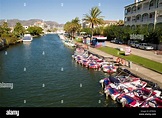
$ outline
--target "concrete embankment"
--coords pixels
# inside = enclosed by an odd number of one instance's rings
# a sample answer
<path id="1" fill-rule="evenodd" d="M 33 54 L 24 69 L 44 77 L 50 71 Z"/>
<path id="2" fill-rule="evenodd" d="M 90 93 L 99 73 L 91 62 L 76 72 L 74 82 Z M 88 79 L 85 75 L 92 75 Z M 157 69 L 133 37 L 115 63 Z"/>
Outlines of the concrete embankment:
<path id="1" fill-rule="evenodd" d="M 58 34 L 58 35 L 61 40 L 65 40 L 66 39 L 64 35 L 60 34 Z"/>

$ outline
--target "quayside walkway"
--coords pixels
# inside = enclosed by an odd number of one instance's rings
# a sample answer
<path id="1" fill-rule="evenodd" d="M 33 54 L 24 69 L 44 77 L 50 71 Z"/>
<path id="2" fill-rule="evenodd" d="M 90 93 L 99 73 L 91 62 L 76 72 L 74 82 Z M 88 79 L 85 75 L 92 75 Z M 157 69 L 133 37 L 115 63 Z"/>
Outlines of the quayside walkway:
<path id="1" fill-rule="evenodd" d="M 153 82 L 158 84 L 161 89 L 162 87 L 162 74 L 159 73 L 144 67 L 134 63 L 131 63 L 131 66 L 124 66 L 122 67 L 127 69 L 136 75 L 142 78 Z M 99 55 L 106 58 L 107 57 L 109 57 L 118 58 L 111 55 L 99 50 L 96 48 L 95 48 L 88 46 L 88 49 L 86 49 L 92 53 Z M 79 43 L 77 44 L 83 45 L 85 44 Z"/>
<path id="2" fill-rule="evenodd" d="M 139 56 L 152 60 L 162 63 L 162 55 L 157 55 L 154 50 L 151 51 L 143 50 L 135 48 L 131 48 L 131 53 L 135 55 Z M 125 49 L 126 46 L 127 48 L 127 45 L 121 45 L 112 43 L 108 41 L 106 41 L 106 46 L 114 48 L 120 48 L 118 47 Z"/>

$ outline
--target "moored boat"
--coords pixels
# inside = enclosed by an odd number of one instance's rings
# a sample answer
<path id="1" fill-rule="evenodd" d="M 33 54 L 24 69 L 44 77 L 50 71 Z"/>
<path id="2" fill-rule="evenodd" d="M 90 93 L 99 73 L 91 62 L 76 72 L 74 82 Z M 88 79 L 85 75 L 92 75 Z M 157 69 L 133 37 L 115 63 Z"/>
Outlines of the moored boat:
<path id="1" fill-rule="evenodd" d="M 33 38 L 30 34 L 24 34 L 24 36 L 22 40 L 24 41 L 22 42 L 30 42 L 34 39 Z"/>
<path id="2" fill-rule="evenodd" d="M 106 65 L 102 66 L 102 68 L 103 72 L 110 73 L 115 73 L 117 71 L 117 67 L 114 66 L 110 64 L 111 65 Z"/>
<path id="3" fill-rule="evenodd" d="M 160 97 L 155 97 L 151 98 L 143 103 L 141 106 L 142 107 L 148 108 L 149 107 L 162 108 L 162 98 Z"/>
<path id="4" fill-rule="evenodd" d="M 155 97 L 158 98 L 156 97 L 160 97 L 161 93 L 161 91 L 155 90 L 148 88 L 139 88 L 137 89 L 136 89 L 127 93 L 119 95 L 117 98 L 117 102 L 121 103 L 123 107 L 143 107 L 141 106 L 146 107 L 147 105 L 147 101 Z"/>
<path id="5" fill-rule="evenodd" d="M 74 42 L 72 40 L 66 39 L 63 41 L 64 44 L 70 47 L 75 47 L 76 46 Z"/>

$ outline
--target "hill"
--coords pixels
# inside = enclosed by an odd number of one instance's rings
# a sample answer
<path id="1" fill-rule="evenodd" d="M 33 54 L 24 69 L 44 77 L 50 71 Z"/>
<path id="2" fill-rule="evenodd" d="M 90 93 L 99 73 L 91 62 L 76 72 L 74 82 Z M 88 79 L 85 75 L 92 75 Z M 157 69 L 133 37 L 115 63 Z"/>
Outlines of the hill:
<path id="1" fill-rule="evenodd" d="M 36 22 L 38 21 L 42 21 L 44 20 L 40 19 L 34 19 L 24 20 L 14 19 L 11 19 L 7 20 L 7 22 L 9 27 L 14 27 L 17 22 L 19 22 L 24 26 L 28 26 L 32 25 Z M 54 21 L 44 21 L 47 25 L 50 25 L 52 27 L 53 26 L 57 27 L 61 27 L 65 24 L 60 24 Z M 0 25 L 2 25 L 5 20 L 3 19 L 0 20 Z"/>

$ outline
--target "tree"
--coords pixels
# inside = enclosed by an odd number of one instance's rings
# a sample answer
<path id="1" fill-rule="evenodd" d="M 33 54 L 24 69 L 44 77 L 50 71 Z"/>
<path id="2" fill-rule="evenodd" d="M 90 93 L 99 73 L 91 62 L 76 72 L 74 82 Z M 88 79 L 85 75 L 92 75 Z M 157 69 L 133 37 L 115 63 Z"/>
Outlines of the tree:
<path id="1" fill-rule="evenodd" d="M 6 22 L 4 22 L 1 27 L 1 34 L 2 32 L 1 36 L 2 35 L 8 36 L 9 35 L 11 30 L 8 26 L 8 23 Z"/>
<path id="2" fill-rule="evenodd" d="M 80 21 L 78 17 L 77 16 L 74 20 L 73 18 L 71 22 L 69 22 L 69 21 L 65 23 L 64 28 L 64 30 L 68 33 L 70 33 L 72 38 L 74 38 L 74 34 L 78 31 L 80 31 L 81 26 L 79 22 Z"/>
<path id="3" fill-rule="evenodd" d="M 162 23 L 158 23 L 155 30 L 157 32 L 159 43 L 161 42 L 162 44 Z"/>
<path id="4" fill-rule="evenodd" d="M 80 22 L 79 18 L 77 17 L 71 21 L 71 26 L 72 36 L 74 39 L 74 34 L 79 31 L 80 31 L 81 26 L 79 22 Z"/>
<path id="5" fill-rule="evenodd" d="M 56 28 L 53 28 L 52 31 L 55 32 L 59 29 Z"/>
<path id="6" fill-rule="evenodd" d="M 123 20 L 119 20 L 117 23 L 117 25 L 122 26 L 124 25 L 124 21 Z"/>
<path id="7" fill-rule="evenodd" d="M 97 26 L 104 23 L 103 16 L 100 16 L 101 12 L 102 13 L 98 7 L 92 7 L 89 14 L 84 14 L 84 16 L 83 21 L 88 22 L 86 23 L 90 23 L 89 24 L 92 29 L 92 34 L 91 38 L 93 38 L 93 32 L 94 26 Z"/>
<path id="8" fill-rule="evenodd" d="M 17 22 L 14 28 L 13 32 L 16 37 L 20 37 L 24 35 L 25 31 L 25 29 L 22 25 L 22 24 L 18 22 L 18 24 Z"/>
<path id="9" fill-rule="evenodd" d="M 40 35 L 42 34 L 43 29 L 41 27 L 35 26 L 31 26 L 33 27 L 29 27 L 27 30 L 30 34 L 34 36 L 35 35 L 39 36 Z"/>
<path id="10" fill-rule="evenodd" d="M 104 26 L 100 26 L 96 28 L 94 30 L 94 35 L 104 35 Z"/>
<path id="11" fill-rule="evenodd" d="M 71 34 L 71 21 L 70 23 L 69 21 L 65 23 L 64 27 L 64 31 L 70 34 Z"/>
<path id="12" fill-rule="evenodd" d="M 1 25 L 0 28 L 0 38 L 3 33 L 3 29 Z"/>
<path id="13" fill-rule="evenodd" d="M 88 35 L 92 34 L 92 32 L 90 28 L 83 28 L 82 27 L 81 32 L 86 32 L 87 36 Z"/>

